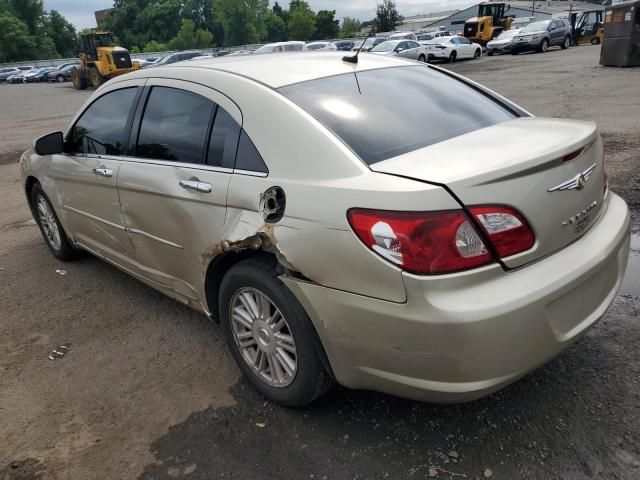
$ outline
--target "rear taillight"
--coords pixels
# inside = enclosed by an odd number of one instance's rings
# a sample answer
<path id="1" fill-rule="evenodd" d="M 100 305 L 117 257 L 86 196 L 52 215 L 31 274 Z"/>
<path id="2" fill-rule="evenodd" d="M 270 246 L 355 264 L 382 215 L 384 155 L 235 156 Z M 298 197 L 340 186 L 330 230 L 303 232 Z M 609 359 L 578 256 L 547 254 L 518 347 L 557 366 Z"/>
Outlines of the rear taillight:
<path id="1" fill-rule="evenodd" d="M 431 274 L 446 273 L 474 268 L 492 262 L 492 257 L 466 215 L 462 210 L 451 211 L 406 213 L 353 209 L 348 212 L 349 223 L 362 242 L 376 253 L 407 271 L 420 274 Z"/>
<path id="2" fill-rule="evenodd" d="M 494 262 L 494 257 L 486 246 L 473 223 L 463 210 L 431 212 L 395 212 L 359 209 L 353 209 L 348 212 L 349 223 L 360 240 L 369 248 L 387 260 L 409 272 L 419 274 L 442 274 L 472 269 Z M 473 207 L 470 212 L 475 216 L 495 250 L 502 258 L 531 248 L 534 243 L 533 234 L 522 216 L 513 210 L 503 207 Z"/>
<path id="3" fill-rule="evenodd" d="M 479 206 L 470 208 L 470 212 L 478 221 L 500 258 L 508 257 L 532 248 L 535 242 L 535 238 L 531 229 L 522 215 L 514 210 L 507 207 L 497 206 Z"/>

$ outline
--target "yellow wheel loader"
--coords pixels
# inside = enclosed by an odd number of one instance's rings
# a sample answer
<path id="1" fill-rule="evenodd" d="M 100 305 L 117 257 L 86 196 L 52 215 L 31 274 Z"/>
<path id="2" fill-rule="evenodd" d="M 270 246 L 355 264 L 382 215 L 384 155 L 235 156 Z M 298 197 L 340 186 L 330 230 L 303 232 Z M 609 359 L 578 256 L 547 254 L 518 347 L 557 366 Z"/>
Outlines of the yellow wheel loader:
<path id="1" fill-rule="evenodd" d="M 465 21 L 464 35 L 469 41 L 477 43 L 484 46 L 504 31 L 511 29 L 512 21 L 512 17 L 506 14 L 510 10 L 510 6 L 502 2 L 483 2 L 478 7 L 478 16 Z"/>
<path id="2" fill-rule="evenodd" d="M 590 10 L 579 12 L 573 12 L 570 19 L 572 30 L 572 41 L 574 45 L 590 44 L 597 45 L 602 43 L 604 36 L 604 22 L 603 18 L 604 14 L 604 10 Z"/>
<path id="3" fill-rule="evenodd" d="M 138 70 L 140 66 L 132 63 L 128 50 L 124 48 L 114 45 L 113 36 L 110 32 L 97 32 L 80 35 L 80 65 L 72 69 L 72 81 L 75 88 L 81 90 L 86 89 L 89 84 L 96 89 L 106 81 L 116 76 Z"/>

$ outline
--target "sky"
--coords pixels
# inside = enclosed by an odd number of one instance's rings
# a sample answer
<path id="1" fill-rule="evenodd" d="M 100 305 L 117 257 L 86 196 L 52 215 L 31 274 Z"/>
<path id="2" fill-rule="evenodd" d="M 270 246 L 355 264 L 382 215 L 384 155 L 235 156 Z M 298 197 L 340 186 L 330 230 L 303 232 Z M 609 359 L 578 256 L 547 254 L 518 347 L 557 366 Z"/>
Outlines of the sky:
<path id="1" fill-rule="evenodd" d="M 45 10 L 55 9 L 65 16 L 77 29 L 92 27 L 96 26 L 95 22 L 94 11 L 112 7 L 114 0 L 44 0 Z M 376 0 L 308 0 L 311 7 L 315 11 L 323 9 L 336 10 L 337 19 L 348 16 L 366 20 L 375 17 Z M 467 7 L 479 2 L 472 0 L 396 0 L 397 7 L 401 14 L 405 16 L 430 13 Z M 289 0 L 280 0 L 280 5 L 284 7 L 288 6 Z M 271 4 L 275 3 L 271 0 Z"/>

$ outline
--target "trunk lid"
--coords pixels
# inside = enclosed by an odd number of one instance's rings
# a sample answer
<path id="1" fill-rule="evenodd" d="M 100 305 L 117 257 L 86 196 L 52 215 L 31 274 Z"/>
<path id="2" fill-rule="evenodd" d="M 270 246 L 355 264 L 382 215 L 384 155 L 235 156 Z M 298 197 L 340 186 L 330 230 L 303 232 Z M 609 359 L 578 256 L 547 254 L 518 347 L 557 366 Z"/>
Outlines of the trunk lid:
<path id="1" fill-rule="evenodd" d="M 373 171 L 444 185 L 467 207 L 478 205 L 501 205 L 514 208 L 524 215 L 534 233 L 536 240 L 534 247 L 528 251 L 503 259 L 503 263 L 510 268 L 516 268 L 555 252 L 577 240 L 589 229 L 599 215 L 603 204 L 605 176 L 602 141 L 594 123 L 540 118 L 520 118 L 482 129 L 387 160 L 371 165 Z M 565 156 L 574 154 L 584 148 L 580 155 L 565 161 Z"/>

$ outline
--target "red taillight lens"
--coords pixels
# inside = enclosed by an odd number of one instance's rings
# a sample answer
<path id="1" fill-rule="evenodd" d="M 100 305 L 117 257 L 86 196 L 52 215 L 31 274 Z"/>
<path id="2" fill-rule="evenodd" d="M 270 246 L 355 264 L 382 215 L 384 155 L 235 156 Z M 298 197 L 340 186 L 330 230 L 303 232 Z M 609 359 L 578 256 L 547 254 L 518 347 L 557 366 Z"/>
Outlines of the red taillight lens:
<path id="1" fill-rule="evenodd" d="M 348 220 L 355 233 L 364 244 L 384 258 L 409 272 L 421 274 L 442 274 L 474 268 L 490 263 L 493 259 L 466 214 L 461 210 L 450 211 L 405 213 L 357 209 L 353 209 L 348 212 Z"/>
<path id="2" fill-rule="evenodd" d="M 443 274 L 475 268 L 491 263 L 494 259 L 475 227 L 463 210 L 432 212 L 395 212 L 359 209 L 351 209 L 348 213 L 349 223 L 360 240 L 369 248 L 387 260 L 410 272 L 420 274 Z M 515 210 L 500 206 L 479 206 L 470 208 L 471 212 L 501 259 L 531 249 L 535 242 L 534 234 L 523 216 Z"/>
<path id="3" fill-rule="evenodd" d="M 520 213 L 507 207 L 497 206 L 479 206 L 468 209 L 476 219 L 498 254 L 502 258 L 514 255 L 532 248 L 535 242 L 535 238 L 533 232 L 524 218 Z"/>

